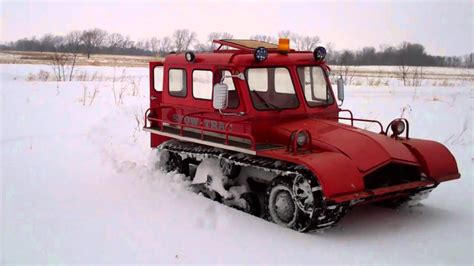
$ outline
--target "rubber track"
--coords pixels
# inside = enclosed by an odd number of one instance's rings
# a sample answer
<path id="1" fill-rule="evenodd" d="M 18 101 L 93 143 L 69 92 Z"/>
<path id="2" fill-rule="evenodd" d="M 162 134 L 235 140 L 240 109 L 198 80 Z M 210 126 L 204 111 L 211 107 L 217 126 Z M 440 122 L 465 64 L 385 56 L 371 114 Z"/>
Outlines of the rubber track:
<path id="1" fill-rule="evenodd" d="M 158 150 L 163 150 L 176 153 L 199 160 L 206 158 L 223 159 L 240 166 L 257 168 L 260 170 L 271 172 L 283 176 L 291 176 L 302 175 L 306 177 L 313 176 L 311 172 L 302 166 L 286 162 L 238 153 L 230 153 L 224 150 L 192 143 L 175 141 L 173 140 L 164 143 L 157 147 Z M 307 225 L 302 231 L 316 231 L 332 227 L 346 214 L 350 206 L 350 203 L 328 203 L 323 200 L 323 205 L 319 208 L 315 208 Z"/>

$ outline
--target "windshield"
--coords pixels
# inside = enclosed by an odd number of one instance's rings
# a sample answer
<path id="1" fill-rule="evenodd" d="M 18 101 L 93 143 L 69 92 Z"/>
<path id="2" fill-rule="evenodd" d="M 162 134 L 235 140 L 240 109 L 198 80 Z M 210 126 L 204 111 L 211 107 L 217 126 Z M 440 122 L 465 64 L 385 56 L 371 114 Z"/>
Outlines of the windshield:
<path id="1" fill-rule="evenodd" d="M 332 104 L 334 100 L 329 90 L 329 87 L 326 81 L 324 72 L 322 68 L 318 66 L 309 66 L 305 67 L 298 67 L 297 69 L 300 82 L 304 92 L 304 96 L 309 106 L 312 107 Z"/>
<path id="2" fill-rule="evenodd" d="M 298 108 L 299 104 L 298 99 L 296 95 L 293 83 L 288 69 L 283 67 L 276 68 L 251 68 L 246 71 L 246 81 L 247 79 L 250 94 L 254 107 L 258 110 L 277 110 Z"/>

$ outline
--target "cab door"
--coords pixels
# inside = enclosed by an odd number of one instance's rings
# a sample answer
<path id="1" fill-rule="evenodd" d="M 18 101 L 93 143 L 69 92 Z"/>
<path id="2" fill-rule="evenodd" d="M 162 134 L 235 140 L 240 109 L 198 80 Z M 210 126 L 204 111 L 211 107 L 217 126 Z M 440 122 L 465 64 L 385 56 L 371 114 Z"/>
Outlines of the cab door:
<path id="1" fill-rule="evenodd" d="M 158 108 L 162 102 L 163 94 L 163 87 L 165 83 L 164 77 L 164 67 L 162 62 L 150 62 L 149 65 L 150 89 L 150 108 L 152 109 L 149 115 L 158 118 L 162 118 L 161 110 L 158 111 L 154 111 L 153 108 Z M 156 147 L 165 141 L 169 140 L 169 138 L 164 136 L 154 134 L 150 134 L 150 147 Z M 150 122 L 150 127 L 158 126 L 157 122 Z"/>
<path id="2" fill-rule="evenodd" d="M 150 108 L 155 108 L 159 106 L 159 105 L 162 101 L 163 94 L 164 76 L 164 67 L 162 62 L 150 62 L 149 64 L 149 68 L 150 74 L 149 72 L 150 80 Z"/>

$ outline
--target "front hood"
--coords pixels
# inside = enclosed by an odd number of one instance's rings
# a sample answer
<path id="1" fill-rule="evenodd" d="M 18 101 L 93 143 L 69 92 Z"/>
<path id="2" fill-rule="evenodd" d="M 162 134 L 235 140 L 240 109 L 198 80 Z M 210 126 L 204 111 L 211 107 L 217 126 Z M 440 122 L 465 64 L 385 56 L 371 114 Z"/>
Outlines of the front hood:
<path id="1" fill-rule="evenodd" d="M 312 145 L 316 148 L 324 146 L 328 146 L 344 154 L 353 161 L 360 171 L 365 172 L 390 160 L 397 160 L 402 162 L 418 164 L 416 158 L 402 142 L 395 140 L 384 135 L 375 133 L 350 126 L 327 120 L 313 119 L 304 119 L 275 125 L 273 129 L 278 135 L 282 134 L 289 135 L 296 130 L 301 129 L 305 129 L 310 132 L 313 140 Z"/>

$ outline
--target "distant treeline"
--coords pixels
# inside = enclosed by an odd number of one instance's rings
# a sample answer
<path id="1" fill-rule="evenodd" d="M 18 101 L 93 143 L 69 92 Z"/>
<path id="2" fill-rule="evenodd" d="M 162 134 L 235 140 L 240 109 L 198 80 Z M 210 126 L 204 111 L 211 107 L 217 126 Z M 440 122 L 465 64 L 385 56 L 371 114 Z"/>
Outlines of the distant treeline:
<path id="1" fill-rule="evenodd" d="M 59 35 L 47 34 L 39 38 L 34 37 L 21 39 L 14 42 L 0 44 L 0 50 L 33 51 L 43 52 L 82 53 L 90 57 L 91 54 L 111 54 L 153 56 L 163 56 L 173 51 L 178 52 L 191 50 L 200 51 L 210 51 L 216 47 L 212 47 L 212 39 L 228 39 L 233 38 L 232 34 L 225 32 L 213 32 L 208 34 L 206 43 L 198 42 L 196 33 L 186 29 L 176 30 L 172 35 L 160 39 L 156 37 L 135 41 L 119 33 L 110 33 L 98 28 L 81 31 L 74 31 L 63 36 Z M 462 56 L 435 56 L 427 54 L 424 45 L 405 42 L 397 46 L 382 46 L 378 49 L 372 47 L 368 47 L 355 51 L 346 50 L 340 51 L 335 50 L 332 42 L 324 45 L 328 51 L 327 61 L 331 64 L 344 65 L 397 65 L 430 66 L 463 67 L 474 68 L 474 53 Z M 322 44 L 319 36 L 304 36 L 288 31 L 280 31 L 278 35 L 282 37 L 291 38 L 291 47 L 297 50 L 311 50 Z M 267 35 L 255 35 L 249 37 L 253 39 L 276 43 L 278 39 Z"/>
<path id="2" fill-rule="evenodd" d="M 423 45 L 405 42 L 396 47 L 390 46 L 381 47 L 378 51 L 373 47 L 364 47 L 362 50 L 352 51 L 345 50 L 341 52 L 335 52 L 332 59 L 333 63 L 344 65 L 396 65 L 419 66 L 433 66 L 456 67 L 464 67 L 473 68 L 474 52 L 464 56 L 435 56 L 427 54 Z"/>

